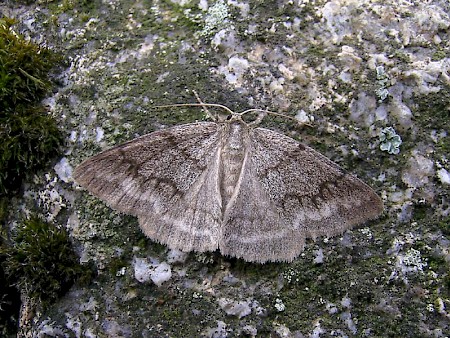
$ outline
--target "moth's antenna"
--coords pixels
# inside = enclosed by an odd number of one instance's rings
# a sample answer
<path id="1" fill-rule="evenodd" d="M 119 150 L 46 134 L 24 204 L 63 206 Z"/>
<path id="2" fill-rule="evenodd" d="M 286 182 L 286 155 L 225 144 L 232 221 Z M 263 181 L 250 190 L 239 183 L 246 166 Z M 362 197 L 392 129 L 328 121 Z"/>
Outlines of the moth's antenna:
<path id="1" fill-rule="evenodd" d="M 207 108 L 207 106 L 201 99 L 195 90 L 192 90 L 192 91 L 196 97 L 200 105 L 202 105 L 202 107 L 205 113 L 208 117 L 214 121 L 216 121 L 217 120 L 215 116 L 212 114 L 210 112 Z"/>
<path id="2" fill-rule="evenodd" d="M 232 111 L 232 110 L 225 106 L 220 104 L 208 103 L 204 103 L 200 98 L 196 91 L 192 90 L 197 99 L 199 103 L 191 103 L 179 104 L 161 105 L 151 107 L 153 108 L 159 108 L 180 107 L 202 107 L 208 117 L 214 121 L 217 121 L 216 117 L 212 114 L 210 112 L 207 108 L 208 107 L 215 107 L 223 109 L 227 111 L 230 115 L 237 114 Z"/>
<path id="3" fill-rule="evenodd" d="M 250 123 L 253 124 L 257 124 L 261 123 L 262 120 L 267 114 L 275 116 L 280 117 L 294 121 L 300 125 L 302 126 L 305 125 L 310 127 L 314 127 L 311 124 L 303 122 L 301 122 L 295 118 L 287 115 L 278 113 L 272 111 L 261 109 L 256 108 L 252 109 L 248 109 L 238 114 L 243 115 L 252 112 L 259 112 L 257 119 Z"/>
<path id="4" fill-rule="evenodd" d="M 183 107 L 200 107 L 204 110 L 206 115 L 214 121 L 217 120 L 213 114 L 206 107 L 214 107 L 223 109 L 227 111 L 231 115 L 239 115 L 241 116 L 247 113 L 255 112 L 259 113 L 257 118 L 253 121 L 248 124 L 251 125 L 257 125 L 262 122 L 263 119 L 267 114 L 280 117 L 294 121 L 302 126 L 305 125 L 310 127 L 314 127 L 311 124 L 299 121 L 293 117 L 286 115 L 267 110 L 255 108 L 246 110 L 240 113 L 233 112 L 230 108 L 220 104 L 210 103 L 204 103 L 199 96 L 196 91 L 193 90 L 193 92 L 199 102 L 200 103 L 189 103 L 177 104 L 161 105 L 153 106 L 150 108 L 160 108 Z"/>
<path id="5" fill-rule="evenodd" d="M 229 113 L 232 114 L 236 114 L 236 113 L 232 111 L 232 110 L 225 106 L 220 104 L 208 103 L 185 103 L 183 104 L 177 104 L 159 105 L 153 106 L 150 108 L 161 108 L 180 107 L 205 107 L 203 106 L 212 107 L 217 107 L 225 110 Z"/>

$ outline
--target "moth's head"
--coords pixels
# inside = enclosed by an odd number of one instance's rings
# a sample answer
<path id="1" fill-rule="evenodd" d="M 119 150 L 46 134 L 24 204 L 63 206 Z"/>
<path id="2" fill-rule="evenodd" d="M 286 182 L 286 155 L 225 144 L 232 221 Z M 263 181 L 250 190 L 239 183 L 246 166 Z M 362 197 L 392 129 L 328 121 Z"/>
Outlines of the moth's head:
<path id="1" fill-rule="evenodd" d="M 238 122 L 245 123 L 242 118 L 241 114 L 233 112 L 232 113 L 225 115 L 219 116 L 219 122 L 229 123 Z"/>
<path id="2" fill-rule="evenodd" d="M 219 115 L 217 120 L 219 123 L 228 124 L 226 125 L 235 124 L 249 126 L 255 126 L 259 125 L 262 120 L 266 115 L 266 111 L 255 109 L 250 109 L 252 110 L 247 110 L 243 112 L 238 113 L 230 111 L 229 114 Z"/>

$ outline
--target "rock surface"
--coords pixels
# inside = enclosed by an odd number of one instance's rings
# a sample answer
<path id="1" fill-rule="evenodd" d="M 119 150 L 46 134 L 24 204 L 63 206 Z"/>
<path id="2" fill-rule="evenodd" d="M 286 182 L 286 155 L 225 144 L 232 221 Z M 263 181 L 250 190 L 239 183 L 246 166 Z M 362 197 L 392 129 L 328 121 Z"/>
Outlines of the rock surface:
<path id="1" fill-rule="evenodd" d="M 449 179 L 450 35 L 449 1 L 286 1 L 282 2 L 196 1 L 96 0 L 92 1 L 36 1 L 26 6 L 13 0 L 0 3 L 0 12 L 19 21 L 18 29 L 36 41 L 45 42 L 68 60 L 68 66 L 58 77 L 59 88 L 50 99 L 49 109 L 67 135 L 67 150 L 53 170 L 31 184 L 16 210 L 26 210 L 38 202 L 48 220 L 59 222 L 68 229 L 83 262 L 93 264 L 99 273 L 89 286 L 74 286 L 63 298 L 33 318 L 28 333 L 29 337 L 234 337 L 239 335 L 269 337 L 382 337 L 448 337 L 450 330 Z M 312 124 L 313 128 L 300 129 L 286 120 L 268 118 L 262 125 L 307 143 L 363 179 L 385 199 L 385 216 L 339 237 L 308 242 L 303 254 L 290 264 L 252 264 L 214 254 L 178 253 L 143 237 L 136 219 L 114 212 L 102 202 L 80 190 L 70 178 L 71 168 L 98 151 L 160 128 L 204 119 L 201 109 L 152 109 L 154 105 L 195 102 L 194 89 L 205 102 L 225 104 L 236 112 L 251 108 L 268 108 Z M 380 133 L 389 126 L 402 140 L 398 153 L 380 150 Z"/>

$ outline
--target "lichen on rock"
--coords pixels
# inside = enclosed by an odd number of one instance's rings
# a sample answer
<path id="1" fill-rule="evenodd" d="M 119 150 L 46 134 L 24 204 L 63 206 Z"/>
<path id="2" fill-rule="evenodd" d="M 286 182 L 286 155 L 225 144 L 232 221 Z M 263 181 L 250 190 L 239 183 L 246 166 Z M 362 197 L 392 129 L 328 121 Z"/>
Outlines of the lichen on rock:
<path id="1" fill-rule="evenodd" d="M 43 171 L 36 171 L 6 217 L 8 226 L 13 229 L 19 215 L 35 204 L 67 230 L 81 261 L 94 265 L 99 274 L 88 287 L 75 286 L 46 310 L 35 315 L 30 335 L 182 337 L 269 336 L 427 336 L 444 337 L 449 330 L 448 316 L 450 304 L 449 249 L 448 139 L 450 94 L 448 45 L 450 21 L 447 6 L 441 1 L 422 2 L 326 1 L 273 2 L 206 1 L 75 1 L 1 2 L 0 11 L 18 19 L 17 32 L 58 50 L 69 62 L 58 78 L 58 86 L 46 101 L 65 138 L 63 155 Z M 312 146 L 371 185 L 385 201 L 384 217 L 338 237 L 306 243 L 305 250 L 293 263 L 257 265 L 211 253 L 196 254 L 175 252 L 146 238 L 139 229 L 137 219 L 119 214 L 81 189 L 71 179 L 70 168 L 78 165 L 82 160 L 109 147 L 159 129 L 206 119 L 201 109 L 190 108 L 152 109 L 154 105 L 196 102 L 194 89 L 205 102 L 224 104 L 237 111 L 258 107 L 289 115 L 314 127 L 302 128 L 280 117 L 269 117 L 261 124 Z M 159 266 L 159 279 L 150 279 Z"/>

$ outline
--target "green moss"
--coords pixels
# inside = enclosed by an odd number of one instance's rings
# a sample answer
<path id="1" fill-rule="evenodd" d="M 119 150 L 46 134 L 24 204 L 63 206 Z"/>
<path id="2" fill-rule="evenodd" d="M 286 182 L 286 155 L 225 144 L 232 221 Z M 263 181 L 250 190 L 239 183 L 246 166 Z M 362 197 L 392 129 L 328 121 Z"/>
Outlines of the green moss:
<path id="1" fill-rule="evenodd" d="M 65 231 L 43 221 L 35 216 L 19 225 L 17 233 L 10 240 L 6 240 L 6 230 L 2 231 L 0 239 L 0 337 L 14 337 L 18 326 L 18 321 L 20 306 L 20 293 L 39 301 L 44 308 L 68 290 L 75 280 L 82 285 L 87 285 L 92 279 L 94 269 L 90 267 L 82 266 L 78 263 L 78 258 L 72 248 L 68 235 Z"/>
<path id="2" fill-rule="evenodd" d="M 1 264 L 10 283 L 29 296 L 41 301 L 44 306 L 55 300 L 67 291 L 78 278 L 86 275 L 90 271 L 79 264 L 78 259 L 73 249 L 67 233 L 62 229 L 60 229 L 33 216 L 31 219 L 24 221 L 10 243 L 2 245 L 0 249 Z"/>
<path id="3" fill-rule="evenodd" d="M 384 254 L 367 256 L 368 247 L 359 252 L 357 248 L 353 249 L 344 249 L 337 254 L 329 254 L 323 264 L 310 265 L 307 261 L 303 263 L 300 261 L 292 263 L 283 274 L 285 285 L 279 295 L 286 307 L 285 311 L 272 313 L 270 316 L 276 315 L 279 321 L 291 329 L 302 331 L 309 327 L 310 323 L 319 317 L 321 318 L 321 327 L 326 331 L 339 329 L 349 333 L 348 328 L 340 319 L 341 314 L 348 311 L 357 322 L 358 333 L 367 329 L 373 337 L 404 337 L 421 336 L 416 324 L 421 314 L 425 312 L 426 303 L 420 296 L 415 294 L 411 287 L 402 283 L 393 284 L 386 287 L 385 281 L 388 281 L 391 271 Z M 349 309 L 341 303 L 344 297 L 351 301 Z M 337 309 L 335 313 L 330 312 L 327 308 L 329 302 Z M 371 254 L 375 253 L 377 245 L 373 244 L 373 250 Z M 420 285 L 416 282 L 411 280 L 412 285 Z M 401 308 L 401 317 L 396 315 Z"/>
<path id="4" fill-rule="evenodd" d="M 442 84 L 442 90 L 435 93 L 429 93 L 425 95 L 416 95 L 413 99 L 416 104 L 414 114 L 416 121 L 427 129 L 434 129 L 438 126 L 444 129 L 449 126 L 448 111 L 448 106 L 450 103 L 450 86 Z"/>
<path id="5" fill-rule="evenodd" d="M 16 289 L 8 283 L 4 271 L 0 266 L 0 337 L 14 337 L 17 330 L 18 322 L 18 316 L 20 308 L 20 295 Z"/>
<path id="6" fill-rule="evenodd" d="M 446 262 L 444 258 L 431 253 L 428 254 L 423 257 L 426 259 L 428 266 L 428 268 L 434 271 L 439 271 L 445 267 L 446 267 Z"/>
<path id="7" fill-rule="evenodd" d="M 446 154 L 450 153 L 450 143 L 448 138 L 447 137 L 443 137 L 437 142 L 436 147 L 440 152 Z"/>
<path id="8" fill-rule="evenodd" d="M 109 262 L 108 267 L 109 270 L 113 275 L 117 275 L 120 271 L 123 268 L 129 266 L 129 262 L 125 259 L 122 257 L 115 257 Z"/>
<path id="9" fill-rule="evenodd" d="M 443 235 L 448 236 L 450 236 L 450 217 L 447 217 L 442 220 L 438 222 L 438 226 L 441 231 L 442 231 Z"/>
<path id="10" fill-rule="evenodd" d="M 396 50 L 394 53 L 394 57 L 399 61 L 397 62 L 406 63 L 410 63 L 411 61 L 411 56 L 409 54 L 405 53 L 400 50 Z"/>
<path id="11" fill-rule="evenodd" d="M 415 221 L 421 221 L 421 220 L 425 219 L 430 212 L 430 206 L 426 204 L 415 204 L 414 207 L 414 212 L 413 216 Z"/>
<path id="12" fill-rule="evenodd" d="M 0 146 L 0 194 L 10 194 L 15 192 L 20 186 L 22 179 L 39 169 L 44 167 L 58 152 L 59 146 L 62 142 L 62 137 L 53 118 L 47 112 L 40 102 L 48 92 L 51 87 L 49 76 L 50 70 L 57 65 L 59 58 L 48 49 L 35 44 L 27 40 L 12 29 L 14 20 L 3 17 L 0 21 L 0 137 L 1 141 Z"/>
<path id="13" fill-rule="evenodd" d="M 38 113 L 38 107 L 35 110 L 18 114 L 13 113 L 0 118 L 1 129 L 0 130 L 0 137 L 2 141 L 0 145 L 0 194 L 8 194 L 18 189 L 24 176 L 28 175 L 43 167 L 53 158 L 58 154 L 62 138 L 55 121 L 52 117 Z"/>
<path id="14" fill-rule="evenodd" d="M 15 337 L 16 329 L 18 325 L 18 316 L 20 308 L 20 295 L 16 289 L 9 282 L 1 264 L 0 267 L 0 337 Z M 5 245 L 6 233 L 6 229 L 5 229 L 1 223 L 0 227 L 0 261 L 4 258 L 1 254 L 1 248 Z M 0 198 L 0 204 L 2 204 L 2 200 Z M 0 224 L 2 221 L 0 218 Z"/>
<path id="15" fill-rule="evenodd" d="M 445 50 L 439 49 L 441 50 L 437 50 L 432 56 L 432 61 L 439 61 L 443 59 L 447 56 L 447 54 Z"/>
<path id="16" fill-rule="evenodd" d="M 9 202 L 7 198 L 5 197 L 1 197 L 0 195 L 0 227 L 3 226 L 4 222 L 5 221 L 8 214 L 8 206 Z"/>
<path id="17" fill-rule="evenodd" d="M 230 269 L 235 276 L 245 276 L 249 283 L 253 282 L 257 282 L 262 279 L 275 279 L 280 273 L 285 264 L 281 263 L 275 263 L 269 262 L 262 265 L 262 264 L 247 262 L 242 259 L 231 258 L 227 258 L 230 264 Z"/>
<path id="18" fill-rule="evenodd" d="M 443 281 L 443 286 L 444 286 L 447 293 L 448 294 L 450 294 L 450 271 L 448 271 L 448 273 L 444 276 Z"/>
<path id="19" fill-rule="evenodd" d="M 11 28 L 15 21 L 6 17 L 0 20 L 0 111 L 5 111 L 17 105 L 29 103 L 35 103 L 43 98 L 50 88 L 51 83 L 48 77 L 48 73 L 53 67 L 58 58 L 50 49 L 40 46 L 26 39 Z"/>

